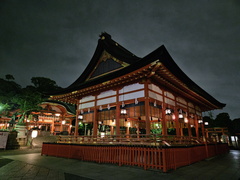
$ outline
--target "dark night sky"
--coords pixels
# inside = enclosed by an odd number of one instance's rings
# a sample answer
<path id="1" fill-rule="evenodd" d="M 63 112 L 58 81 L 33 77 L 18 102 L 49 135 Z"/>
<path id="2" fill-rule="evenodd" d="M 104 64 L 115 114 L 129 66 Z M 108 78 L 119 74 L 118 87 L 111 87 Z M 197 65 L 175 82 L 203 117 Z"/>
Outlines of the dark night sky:
<path id="1" fill-rule="evenodd" d="M 143 57 L 160 46 L 164 44 L 175 61 L 188 76 L 201 87 L 221 102 L 228 104 L 223 110 L 215 111 L 215 116 L 220 112 L 228 112 L 231 119 L 240 118 L 240 61 L 239 57 L 240 53 L 240 0 L 190 0 L 186 1 L 172 0 L 122 0 L 52 0 L 0 0 L 0 78 L 4 78 L 6 74 L 11 74 L 15 77 L 15 81 L 23 86 L 29 85 L 31 77 L 47 77 L 56 81 L 59 86 L 67 87 L 79 77 L 91 58 L 97 45 L 98 35 L 105 31 L 112 35 L 113 39 L 139 57 Z"/>

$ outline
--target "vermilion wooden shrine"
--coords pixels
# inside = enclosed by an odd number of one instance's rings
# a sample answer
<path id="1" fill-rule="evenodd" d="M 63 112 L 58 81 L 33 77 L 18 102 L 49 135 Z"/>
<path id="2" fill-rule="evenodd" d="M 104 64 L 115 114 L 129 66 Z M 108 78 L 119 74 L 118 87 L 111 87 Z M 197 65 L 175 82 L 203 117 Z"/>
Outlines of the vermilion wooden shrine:
<path id="1" fill-rule="evenodd" d="M 223 143 L 219 144 L 206 138 L 202 117 L 202 112 L 222 108 L 226 105 L 219 102 L 196 84 L 178 67 L 169 54 L 164 46 L 161 46 L 153 52 L 142 58 L 136 56 L 111 39 L 110 35 L 106 33 L 102 33 L 93 57 L 84 71 L 76 81 L 62 91 L 51 96 L 51 100 L 75 104 L 77 108 L 76 113 L 75 136 L 59 136 L 58 143 L 43 143 L 42 155 L 49 155 L 61 157 L 71 158 L 102 163 L 112 163 L 122 165 L 138 166 L 146 169 L 151 168 L 160 169 L 164 172 L 224 153 L 228 152 L 228 145 Z M 92 129 L 85 130 L 84 136 L 78 136 L 78 129 L 79 123 L 85 123 L 85 125 L 92 125 Z"/>
<path id="2" fill-rule="evenodd" d="M 26 121 L 27 121 L 28 130 L 29 129 L 34 128 L 38 128 L 45 131 L 49 131 L 52 134 L 58 134 L 62 132 L 67 132 L 67 134 L 71 134 L 71 131 L 72 123 L 75 119 L 75 109 L 74 107 L 62 102 L 60 102 L 48 100 L 38 105 L 42 107 L 42 110 L 37 111 L 35 112 L 33 111 Z"/>
<path id="3" fill-rule="evenodd" d="M 31 128 L 36 128 L 40 129 L 44 131 L 48 131 L 52 134 L 57 134 L 64 131 L 65 132 L 71 133 L 71 129 L 72 125 L 75 120 L 75 107 L 66 103 L 57 101 L 47 100 L 38 105 L 41 107 L 41 110 L 36 111 L 32 111 L 30 115 L 26 116 L 24 121 L 26 124 L 28 130 L 33 129 Z M 8 116 L 1 115 L 0 118 L 0 130 L 3 129 L 8 129 L 10 125 L 11 118 L 7 117 Z M 16 112 L 11 112 L 12 115 Z M 18 115 L 18 118 L 21 116 L 22 115 Z M 17 119 L 15 123 L 17 123 L 18 119 Z"/>
<path id="4" fill-rule="evenodd" d="M 73 83 L 62 91 L 51 96 L 51 99 L 71 103 L 77 105 L 76 127 L 80 121 L 93 125 L 92 132 L 88 133 L 94 136 L 100 135 L 141 134 L 149 134 L 153 133 L 157 134 L 196 137 L 204 136 L 204 130 L 201 121 L 203 111 L 223 108 L 225 104 L 219 102 L 196 84 L 181 70 L 173 60 L 164 46 L 160 46 L 159 48 L 142 58 L 136 56 L 113 40 L 110 35 L 106 33 L 101 33 L 97 47 L 89 64 L 79 78 Z M 74 135 L 78 134 L 77 127 Z"/>

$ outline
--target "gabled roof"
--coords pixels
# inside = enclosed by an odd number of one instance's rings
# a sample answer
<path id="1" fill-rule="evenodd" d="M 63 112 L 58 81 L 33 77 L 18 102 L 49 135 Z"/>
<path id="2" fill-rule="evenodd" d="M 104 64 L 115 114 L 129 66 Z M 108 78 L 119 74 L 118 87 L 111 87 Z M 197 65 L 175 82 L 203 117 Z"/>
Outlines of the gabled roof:
<path id="1" fill-rule="evenodd" d="M 101 33 L 99 41 L 98 39 L 98 44 L 94 54 L 91 60 L 86 68 L 78 79 L 72 84 L 68 87 L 68 89 L 72 89 L 80 84 L 105 74 L 106 73 L 114 72 L 115 71 L 123 68 L 127 66 L 132 64 L 141 59 L 123 47 L 113 40 L 112 40 L 110 35 L 106 33 Z"/>
<path id="2" fill-rule="evenodd" d="M 166 49 L 163 45 L 158 48 L 151 53 L 144 57 L 140 58 L 136 56 L 124 48 L 116 42 L 112 40 L 110 35 L 106 33 L 101 33 L 99 41 L 98 39 L 98 44 L 94 54 L 90 62 L 84 71 L 78 79 L 72 84 L 66 88 L 62 91 L 54 95 L 53 99 L 62 100 L 65 98 L 73 98 L 76 93 L 80 94 L 85 90 L 90 92 L 87 88 L 97 85 L 102 86 L 108 82 L 112 83 L 120 80 L 116 79 L 125 75 L 132 73 L 135 78 L 142 78 L 151 77 L 151 79 L 161 82 L 164 86 L 169 87 L 189 96 L 189 94 L 198 98 L 198 102 L 201 102 L 203 106 L 207 101 L 208 110 L 212 109 L 223 108 L 226 104 L 221 103 L 214 98 L 195 83 L 182 71 L 174 61 Z"/>
<path id="3" fill-rule="evenodd" d="M 76 107 L 74 105 L 59 101 L 51 100 L 45 100 L 43 103 L 43 104 L 46 103 L 59 105 L 64 107 L 69 114 L 71 114 L 75 115 L 76 111 Z"/>

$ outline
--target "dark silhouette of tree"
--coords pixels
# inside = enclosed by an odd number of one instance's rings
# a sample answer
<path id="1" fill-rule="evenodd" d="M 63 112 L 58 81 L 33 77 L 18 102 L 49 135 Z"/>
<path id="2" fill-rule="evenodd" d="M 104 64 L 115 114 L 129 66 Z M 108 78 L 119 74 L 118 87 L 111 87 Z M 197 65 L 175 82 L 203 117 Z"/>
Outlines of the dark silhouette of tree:
<path id="1" fill-rule="evenodd" d="M 238 119 L 234 119 L 232 122 L 233 130 L 234 135 L 236 133 L 240 133 L 240 118 L 236 118 Z"/>
<path id="2" fill-rule="evenodd" d="M 210 116 L 204 116 L 203 119 L 204 124 L 206 122 L 208 122 L 208 125 L 205 127 L 210 128 L 215 127 L 215 123 L 214 119 Z"/>
<path id="3" fill-rule="evenodd" d="M 13 81 L 9 81 L 0 78 L 0 101 L 2 109 L 2 111 L 6 111 L 14 109 L 15 104 L 13 103 L 12 102 L 12 98 L 21 91 L 21 86 Z"/>
<path id="4" fill-rule="evenodd" d="M 31 79 L 34 86 L 33 85 L 27 86 L 23 89 L 20 85 L 13 81 L 9 81 L 14 79 L 12 75 L 6 75 L 7 80 L 0 78 L 0 113 L 3 114 L 8 114 L 8 111 L 18 110 L 17 114 L 22 116 L 19 120 L 18 118 L 18 123 L 22 123 L 24 119 L 31 111 L 35 111 L 40 109 L 40 108 L 39 104 L 48 98 L 48 97 L 45 93 L 57 91 L 61 89 L 56 83 L 56 82 L 48 78 L 40 77 L 34 77 Z"/>
<path id="5" fill-rule="evenodd" d="M 20 93 L 16 94 L 13 98 L 12 102 L 16 104 L 18 109 L 19 109 L 18 114 L 22 116 L 20 118 L 18 121 L 19 124 L 22 123 L 26 116 L 32 111 L 36 111 L 41 109 L 41 107 L 39 105 L 43 100 L 41 93 L 40 93 L 36 90 L 37 89 L 30 86 L 26 86 L 28 87 L 22 89 Z"/>
<path id="6" fill-rule="evenodd" d="M 12 76 L 14 75 L 8 74 L 6 75 L 5 76 L 5 77 L 8 81 L 16 79 Z"/>
<path id="7" fill-rule="evenodd" d="M 48 78 L 42 77 L 33 77 L 32 76 L 31 81 L 34 85 L 34 86 L 37 90 L 39 92 L 44 94 L 46 93 L 47 95 L 47 93 L 59 91 L 61 89 L 63 89 L 57 85 L 55 81 Z"/>
<path id="8" fill-rule="evenodd" d="M 232 122 L 228 113 L 219 113 L 216 117 L 215 122 L 214 120 L 215 124 L 215 127 L 227 127 L 229 132 L 230 132 L 231 135 L 233 133 L 233 129 Z"/>

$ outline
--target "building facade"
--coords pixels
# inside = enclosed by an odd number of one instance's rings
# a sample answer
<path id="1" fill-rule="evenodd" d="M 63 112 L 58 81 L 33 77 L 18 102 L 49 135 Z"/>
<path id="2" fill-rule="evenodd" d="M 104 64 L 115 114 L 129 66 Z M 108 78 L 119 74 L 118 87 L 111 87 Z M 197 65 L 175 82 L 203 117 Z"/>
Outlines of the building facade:
<path id="1" fill-rule="evenodd" d="M 88 135 L 118 135 L 124 134 L 138 135 L 155 133 L 153 134 L 199 137 L 204 136 L 204 131 L 202 122 L 202 112 L 222 108 L 226 105 L 219 102 L 196 84 L 178 67 L 169 54 L 164 46 L 160 46 L 159 48 L 142 58 L 136 56 L 114 41 L 108 33 L 102 33 L 99 40 L 94 54 L 87 67 L 78 79 L 68 87 L 56 94 L 53 94 L 50 99 L 73 104 L 77 107 L 76 113 L 75 134 L 77 136 L 79 123 L 90 124 L 92 128 Z"/>
<path id="2" fill-rule="evenodd" d="M 49 101 L 42 102 L 42 103 L 38 105 L 41 106 L 41 110 L 33 112 L 28 116 L 26 120 L 27 128 L 29 130 L 33 128 L 36 128 L 41 130 L 50 132 L 52 134 L 59 134 L 63 132 L 65 132 L 65 134 L 71 134 L 71 130 L 73 121 L 75 122 L 75 107 L 74 107 L 62 102 L 58 102 L 49 100 Z"/>

